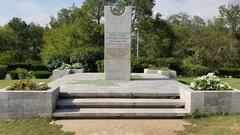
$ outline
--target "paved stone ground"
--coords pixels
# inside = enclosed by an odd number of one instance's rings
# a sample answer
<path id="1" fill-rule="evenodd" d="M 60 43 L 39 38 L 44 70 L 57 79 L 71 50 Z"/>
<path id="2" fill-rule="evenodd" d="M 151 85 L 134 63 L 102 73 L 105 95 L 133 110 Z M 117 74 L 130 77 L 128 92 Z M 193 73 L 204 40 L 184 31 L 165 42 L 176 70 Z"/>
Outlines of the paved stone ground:
<path id="1" fill-rule="evenodd" d="M 158 74 L 144 74 L 140 73 L 138 74 L 136 73 L 132 74 L 132 80 L 130 81 L 112 81 L 104 80 L 104 74 L 102 73 L 76 73 L 78 74 L 67 75 L 54 81 L 49 84 L 50 87 L 59 86 L 60 84 L 60 91 L 62 92 L 75 91 L 73 92 L 84 91 L 121 91 L 126 92 L 128 91 L 133 92 L 137 91 L 146 92 L 170 92 L 174 93 L 179 92 L 179 86 L 184 84 L 179 83 L 175 80 L 170 80 L 166 77 Z"/>
<path id="2" fill-rule="evenodd" d="M 62 125 L 62 130 L 65 131 L 75 132 L 75 135 L 177 135 L 178 130 L 179 131 L 183 131 L 184 130 L 184 126 L 189 126 L 192 124 L 183 120 L 176 120 L 172 119 L 168 120 L 146 120 L 142 119 L 138 120 L 110 120 L 112 119 L 106 120 L 90 120 L 84 119 L 82 120 L 58 120 L 54 122 L 55 124 Z"/>

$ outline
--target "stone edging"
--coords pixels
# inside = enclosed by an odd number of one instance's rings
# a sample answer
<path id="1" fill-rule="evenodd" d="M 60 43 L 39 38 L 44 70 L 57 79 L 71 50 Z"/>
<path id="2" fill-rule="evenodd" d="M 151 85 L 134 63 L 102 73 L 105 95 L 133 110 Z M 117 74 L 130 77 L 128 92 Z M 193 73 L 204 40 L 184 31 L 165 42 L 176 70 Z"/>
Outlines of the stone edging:
<path id="1" fill-rule="evenodd" d="M 147 74 L 159 74 L 169 77 L 169 79 L 176 79 L 177 75 L 176 71 L 172 70 L 166 71 L 158 70 L 148 69 L 144 69 L 144 73 Z"/>
<path id="2" fill-rule="evenodd" d="M 58 100 L 60 89 L 59 87 L 55 87 L 57 88 L 52 88 L 46 91 L 8 91 L 4 89 L 0 91 L 0 118 L 5 118 L 22 119 L 36 117 L 52 117 L 52 114 L 55 109 L 56 101 Z"/>
<path id="3" fill-rule="evenodd" d="M 182 99 L 186 100 L 185 101 L 185 109 L 192 113 L 197 110 L 201 113 L 207 114 L 210 113 L 220 113 L 218 112 L 227 113 L 236 113 L 240 112 L 240 92 L 239 90 L 227 91 L 194 91 L 186 86 L 187 87 L 181 87 L 179 88 L 181 100 Z"/>

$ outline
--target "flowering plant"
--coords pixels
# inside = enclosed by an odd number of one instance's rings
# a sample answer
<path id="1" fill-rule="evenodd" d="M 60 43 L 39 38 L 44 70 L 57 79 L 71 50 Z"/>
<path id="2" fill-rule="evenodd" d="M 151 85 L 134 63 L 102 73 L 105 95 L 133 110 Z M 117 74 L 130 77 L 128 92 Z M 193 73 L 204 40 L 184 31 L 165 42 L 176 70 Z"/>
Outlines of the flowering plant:
<path id="1" fill-rule="evenodd" d="M 195 90 L 201 91 L 208 90 L 213 90 L 211 91 L 218 90 L 232 90 L 232 89 L 227 82 L 224 82 L 220 80 L 220 78 L 215 75 L 213 74 L 215 73 L 209 73 L 205 76 L 199 77 L 195 79 L 194 79 L 193 83 L 192 81 L 190 87 Z"/>
<path id="2" fill-rule="evenodd" d="M 78 63 L 76 63 L 72 65 L 64 63 L 60 66 L 62 67 L 60 67 L 56 70 L 61 70 L 74 69 L 81 69 L 83 67 L 82 64 Z"/>
<path id="3" fill-rule="evenodd" d="M 14 83 L 14 84 L 7 88 L 7 90 L 13 90 L 15 91 L 24 90 L 28 91 L 35 90 L 43 91 L 49 89 L 48 85 L 47 84 L 42 82 L 43 83 L 35 83 L 29 78 L 25 79 L 21 79 Z"/>

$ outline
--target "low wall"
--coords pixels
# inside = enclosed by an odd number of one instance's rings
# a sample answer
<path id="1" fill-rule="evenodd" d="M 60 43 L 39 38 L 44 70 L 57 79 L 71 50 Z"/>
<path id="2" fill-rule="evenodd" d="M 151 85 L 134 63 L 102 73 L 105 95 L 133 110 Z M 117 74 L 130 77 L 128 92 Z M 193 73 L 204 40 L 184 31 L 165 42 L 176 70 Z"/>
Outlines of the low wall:
<path id="1" fill-rule="evenodd" d="M 172 70 L 166 71 L 158 70 L 148 69 L 144 69 L 144 73 L 147 74 L 160 74 L 166 76 L 170 79 L 176 79 L 177 75 L 176 71 Z"/>
<path id="2" fill-rule="evenodd" d="M 57 99 L 58 101 L 59 93 L 60 90 L 58 86 L 57 88 L 52 88 L 46 91 L 7 91 L 6 89 L 0 90 L 0 118 L 7 118 L 20 119 L 36 117 L 52 117 L 52 114 L 55 109 L 56 103 Z"/>
<path id="3" fill-rule="evenodd" d="M 206 114 L 211 113 L 216 113 L 220 112 L 225 113 L 239 113 L 240 111 L 240 92 L 239 90 L 227 91 L 194 91 L 191 89 L 187 87 L 180 87 L 180 97 L 185 100 L 185 107 L 189 112 L 193 112 L 197 110 L 202 113 Z"/>

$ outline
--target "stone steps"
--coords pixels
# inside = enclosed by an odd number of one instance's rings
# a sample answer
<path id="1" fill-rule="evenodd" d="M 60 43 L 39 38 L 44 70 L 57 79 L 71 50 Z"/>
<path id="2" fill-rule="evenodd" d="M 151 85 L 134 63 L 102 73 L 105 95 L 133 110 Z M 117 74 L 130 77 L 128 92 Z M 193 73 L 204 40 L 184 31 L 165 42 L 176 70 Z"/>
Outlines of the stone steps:
<path id="1" fill-rule="evenodd" d="M 184 108 L 178 109 L 175 108 L 171 109 L 162 109 L 154 108 L 156 109 L 150 108 L 82 108 L 80 109 L 74 108 L 70 109 L 58 109 L 53 113 L 53 117 L 58 118 L 174 118 L 183 117 L 188 113 Z"/>
<path id="2" fill-rule="evenodd" d="M 138 89 L 134 89 L 130 88 L 126 89 L 124 86 L 122 90 L 114 86 L 113 87 L 104 89 L 101 87 L 95 89 L 91 88 L 91 89 L 77 88 L 70 90 L 65 89 L 70 88 L 69 86 L 65 88 L 60 93 L 59 99 L 56 104 L 56 109 L 54 113 L 53 112 L 53 117 L 58 118 L 176 118 L 186 116 L 184 115 L 188 113 L 185 109 L 185 100 L 180 99 L 180 95 L 179 90 L 175 87 L 154 87 L 150 89 L 145 89 L 144 84 L 142 87 L 138 87 Z"/>
<path id="3" fill-rule="evenodd" d="M 183 100 L 179 99 L 154 99 L 134 98 L 84 98 L 78 99 L 80 98 L 77 98 L 73 99 L 60 99 L 57 103 L 57 105 L 56 105 L 58 109 L 67 108 L 183 108 L 185 104 Z"/>
<path id="4" fill-rule="evenodd" d="M 66 92 L 61 92 L 59 96 L 61 97 L 59 98 L 178 98 L 180 97 L 180 93 L 178 92 L 144 92 L 120 92 L 116 91 L 112 92 L 96 91 L 97 92 L 87 91 L 82 92 L 74 91 L 70 91 Z"/>

